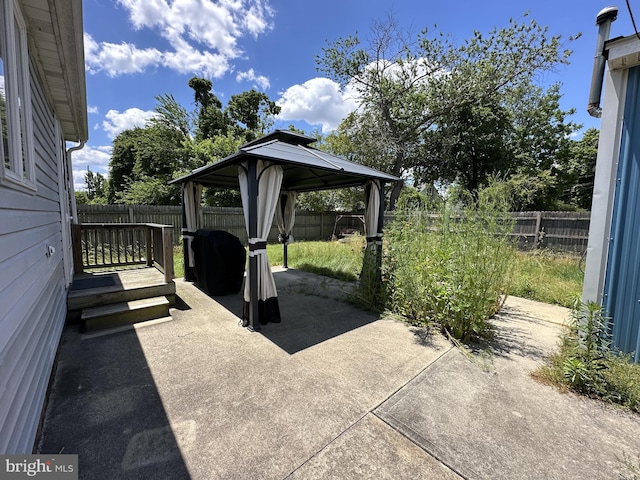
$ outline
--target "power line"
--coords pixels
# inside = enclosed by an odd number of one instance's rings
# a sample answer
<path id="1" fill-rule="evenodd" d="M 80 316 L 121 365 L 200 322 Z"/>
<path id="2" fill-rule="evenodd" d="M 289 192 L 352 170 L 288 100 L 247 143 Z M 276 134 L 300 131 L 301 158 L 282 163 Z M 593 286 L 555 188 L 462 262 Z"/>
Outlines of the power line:
<path id="1" fill-rule="evenodd" d="M 640 34 L 638 31 L 631 8 L 629 0 L 626 0 L 626 3 L 627 7 L 635 32 L 636 36 L 640 39 Z"/>

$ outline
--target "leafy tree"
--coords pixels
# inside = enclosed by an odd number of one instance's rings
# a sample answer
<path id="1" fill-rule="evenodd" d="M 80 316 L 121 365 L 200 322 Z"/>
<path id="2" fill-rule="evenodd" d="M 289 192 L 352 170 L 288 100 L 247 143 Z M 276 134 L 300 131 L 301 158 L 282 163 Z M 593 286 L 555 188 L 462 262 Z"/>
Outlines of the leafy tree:
<path id="1" fill-rule="evenodd" d="M 418 176 L 425 183 L 452 178 L 454 173 L 468 173 L 476 165 L 477 171 L 466 178 L 458 175 L 468 188 L 476 188 L 495 168 L 483 164 L 489 162 L 503 165 L 511 141 L 508 127 L 511 113 L 509 98 L 516 98 L 517 91 L 532 92 L 536 76 L 567 62 L 570 52 L 562 48 L 559 36 L 550 36 L 547 30 L 533 21 L 521 23 L 511 20 L 507 28 L 493 30 L 486 35 L 476 31 L 470 39 L 458 45 L 443 35 L 425 30 L 413 40 L 400 30 L 392 17 L 385 22 L 375 23 L 369 44 L 363 47 L 357 35 L 336 40 L 323 49 L 323 55 L 317 58 L 318 68 L 345 87 L 349 86 L 357 92 L 360 103 L 360 109 L 344 121 L 344 133 L 352 138 L 353 156 L 356 160 L 400 177 Z M 440 129 L 455 132 L 458 147 L 464 147 L 461 156 L 453 155 L 452 149 L 441 158 L 445 134 L 433 135 Z M 402 186 L 399 182 L 391 194 L 391 206 L 395 204 Z M 499 130 L 494 132 L 477 125 L 478 121 L 487 121 Z M 463 129 L 473 123 L 475 130 L 466 136 Z M 449 163 L 460 161 L 458 166 Z"/>
<path id="2" fill-rule="evenodd" d="M 99 172 L 93 173 L 88 166 L 84 179 L 87 189 L 87 198 L 90 203 L 96 202 L 99 203 L 105 203 L 107 195 L 106 181 L 103 175 Z"/>
<path id="3" fill-rule="evenodd" d="M 75 197 L 77 206 L 78 205 L 86 205 L 90 203 L 88 196 L 86 191 L 75 191 Z"/>
<path id="4" fill-rule="evenodd" d="M 236 152 L 240 145 L 271 126 L 273 118 L 281 109 L 264 94 L 253 90 L 232 96 L 228 106 L 223 110 L 221 101 L 212 93 L 212 81 L 194 76 L 189 81 L 189 85 L 194 91 L 195 112 L 190 113 L 169 94 L 157 96 L 156 115 L 148 121 L 146 125 L 121 132 L 114 140 L 110 165 L 110 179 L 107 196 L 110 203 L 118 202 L 144 204 L 176 204 L 180 202 L 179 185 L 166 186 L 167 182 L 194 169 L 226 157 Z M 240 196 L 236 193 L 230 193 L 207 189 L 205 193 L 205 201 L 211 205 L 238 205 Z"/>
<path id="5" fill-rule="evenodd" d="M 281 112 L 281 107 L 269 99 L 267 95 L 253 89 L 248 91 L 232 96 L 229 101 L 225 111 L 231 120 L 236 122 L 237 135 L 245 137 L 248 142 L 267 132 L 273 124 L 273 117 Z"/>
<path id="6" fill-rule="evenodd" d="M 242 207 L 242 200 L 239 191 L 230 189 L 216 188 L 206 188 L 203 193 L 204 203 L 209 206 L 220 207 Z"/>
<path id="7" fill-rule="evenodd" d="M 181 201 L 179 186 L 174 185 L 168 185 L 166 178 L 156 177 L 151 177 L 145 175 L 130 183 L 119 199 L 119 203 L 134 205 L 179 205 Z"/>
<path id="8" fill-rule="evenodd" d="M 111 158 L 109 164 L 109 179 L 107 193 L 108 200 L 110 204 L 115 203 L 118 198 L 118 194 L 124 191 L 130 182 L 136 162 L 136 148 L 138 135 L 140 136 L 142 129 L 138 127 L 132 129 L 126 130 L 117 135 L 113 141 Z"/>
<path id="9" fill-rule="evenodd" d="M 155 96 L 157 103 L 155 110 L 158 114 L 150 120 L 150 124 L 169 128 L 173 128 L 181 132 L 183 136 L 187 137 L 191 135 L 193 124 L 193 116 L 182 106 L 178 103 L 172 95 L 168 94 Z"/>
<path id="10" fill-rule="evenodd" d="M 447 182 L 456 182 L 469 192 L 477 192 L 479 188 L 490 175 L 508 170 L 510 157 L 507 141 L 510 124 L 508 111 L 500 105 L 489 105 L 467 104 L 454 111 L 426 136 L 428 148 L 427 152 L 431 157 L 429 162 L 416 165 L 415 176 L 427 183 L 436 179 Z"/>
<path id="11" fill-rule="evenodd" d="M 152 186 L 157 185 L 156 181 L 165 184 L 173 178 L 173 172 L 183 170 L 182 161 L 184 157 L 183 142 L 185 138 L 181 131 L 155 122 L 144 128 L 139 127 L 121 132 L 114 140 L 110 165 L 110 179 L 108 193 L 108 199 L 110 203 L 119 202 L 123 203 L 135 201 L 141 204 L 154 204 L 159 198 L 163 199 L 161 204 L 179 204 L 179 186 L 175 185 L 166 187 L 171 191 L 154 191 Z M 148 198 L 144 198 L 145 193 L 149 194 Z M 136 195 L 130 194 L 132 190 Z"/>
<path id="12" fill-rule="evenodd" d="M 352 187 L 354 188 L 346 188 L 330 190 L 317 191 L 301 193 L 296 202 L 296 208 L 301 210 L 319 212 L 339 211 L 344 212 L 363 212 L 365 208 L 364 197 L 364 188 Z"/>
<path id="13" fill-rule="evenodd" d="M 583 135 L 581 139 L 570 141 L 568 159 L 564 164 L 559 167 L 563 190 L 561 198 L 568 203 L 576 208 L 587 210 L 591 208 L 599 137 L 599 131 L 594 128 L 589 128 Z"/>
<path id="14" fill-rule="evenodd" d="M 185 151 L 185 160 L 183 163 L 184 173 L 222 159 L 237 152 L 241 144 L 244 143 L 243 139 L 237 138 L 230 133 L 224 135 L 220 135 L 213 138 L 209 138 L 198 141 L 196 139 L 186 140 L 183 144 Z"/>
<path id="15" fill-rule="evenodd" d="M 333 190 L 328 190 L 302 193 L 298 196 L 297 203 L 297 208 L 308 211 L 325 212 L 330 211 L 353 212 L 363 212 L 365 207 L 364 200 L 364 189 L 361 187 L 352 187 Z M 348 159 L 353 159 L 351 151 L 353 148 L 352 143 L 352 139 L 345 135 L 339 135 L 336 131 L 324 137 L 320 131 L 313 131 L 309 135 L 318 139 L 313 146 L 318 149 Z"/>
<path id="16" fill-rule="evenodd" d="M 540 87 L 530 83 L 514 89 L 505 98 L 505 102 L 512 118 L 509 145 L 517 167 L 529 173 L 533 173 L 542 170 L 550 170 L 557 164 L 565 162 L 569 152 L 570 136 L 582 126 L 566 120 L 575 113 L 575 109 L 565 111 L 560 108 L 561 93 L 559 84 L 553 84 L 545 91 Z"/>
<path id="17" fill-rule="evenodd" d="M 198 77 L 194 77 L 189 80 L 188 84 L 194 91 L 194 101 L 198 110 L 197 117 L 197 128 L 196 137 L 197 141 L 209 138 L 214 138 L 219 135 L 225 135 L 230 128 L 231 122 L 227 115 L 222 111 L 222 104 L 216 95 L 212 93 L 213 84 L 210 80 Z"/>

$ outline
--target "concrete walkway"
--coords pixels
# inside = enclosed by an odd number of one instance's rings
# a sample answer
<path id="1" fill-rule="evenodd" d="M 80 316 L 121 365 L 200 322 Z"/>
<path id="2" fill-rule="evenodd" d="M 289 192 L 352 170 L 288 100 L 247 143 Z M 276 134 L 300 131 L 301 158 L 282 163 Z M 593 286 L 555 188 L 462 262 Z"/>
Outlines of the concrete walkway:
<path id="1" fill-rule="evenodd" d="M 360 310 L 342 301 L 347 285 L 295 270 L 276 272 L 283 323 L 266 325 L 261 333 L 251 333 L 237 325 L 242 301 L 240 295 L 212 299 L 187 282 L 175 281 L 180 300 L 172 312 L 174 320 L 96 337 L 84 337 L 73 327 L 66 328 L 39 449 L 43 453 L 79 453 L 80 478 L 93 479 L 219 479 L 403 479 L 513 478 L 612 479 L 626 472 L 618 457 L 640 454 L 640 418 L 537 383 L 528 375 L 554 347 L 567 310 L 512 298 L 496 322 L 499 340 L 469 358 L 439 336 L 428 336 L 399 322 Z"/>

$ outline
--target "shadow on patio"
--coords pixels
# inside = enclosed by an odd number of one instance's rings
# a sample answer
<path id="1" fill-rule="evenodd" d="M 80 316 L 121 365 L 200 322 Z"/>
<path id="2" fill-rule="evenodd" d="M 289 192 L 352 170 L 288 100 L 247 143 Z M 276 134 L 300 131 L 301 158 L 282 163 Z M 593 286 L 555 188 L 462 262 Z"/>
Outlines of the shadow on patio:
<path id="1" fill-rule="evenodd" d="M 362 311 L 343 301 L 355 284 L 353 284 L 292 269 L 287 270 L 276 267 L 273 272 L 278 292 L 278 297 L 282 319 L 281 323 L 271 323 L 264 325 L 259 333 L 289 354 L 294 354 L 338 336 L 366 325 L 376 320 L 377 316 L 370 312 Z M 239 318 L 241 316 L 243 301 L 242 292 L 235 295 L 219 296 L 211 297 L 217 302 Z"/>
<path id="2" fill-rule="evenodd" d="M 95 338 L 82 338 L 77 325 L 66 327 L 59 352 L 57 367 L 44 425 L 38 448 L 39 453 L 66 454 L 78 454 L 80 478 L 112 480 L 116 471 L 120 479 L 155 478 L 175 478 L 186 479 L 190 477 L 176 440 L 176 435 L 183 437 L 195 434 L 195 424 L 170 424 L 143 349 L 133 329 Z"/>

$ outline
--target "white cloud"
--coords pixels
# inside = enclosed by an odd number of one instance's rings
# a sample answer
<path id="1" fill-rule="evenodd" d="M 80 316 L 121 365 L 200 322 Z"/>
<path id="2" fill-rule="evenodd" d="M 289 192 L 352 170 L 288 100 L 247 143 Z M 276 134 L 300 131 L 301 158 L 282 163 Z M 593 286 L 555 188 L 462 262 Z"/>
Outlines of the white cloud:
<path id="1" fill-rule="evenodd" d="M 97 106 L 88 106 L 87 111 L 90 114 L 99 113 L 98 108 Z"/>
<path id="2" fill-rule="evenodd" d="M 248 10 L 244 19 L 244 24 L 247 29 L 255 38 L 261 33 L 271 28 L 268 20 L 273 17 L 274 13 L 268 2 L 255 2 Z"/>
<path id="3" fill-rule="evenodd" d="M 269 89 L 270 83 L 268 77 L 260 75 L 256 75 L 252 68 L 245 72 L 239 72 L 236 76 L 236 81 L 240 82 L 243 81 L 249 81 L 254 83 L 254 87 L 263 90 Z"/>
<path id="4" fill-rule="evenodd" d="M 88 168 L 95 173 L 101 173 L 106 179 L 108 171 L 108 164 L 110 159 L 112 146 L 101 146 L 93 147 L 86 144 L 83 149 L 75 151 L 71 154 L 71 158 L 73 170 L 74 190 L 82 190 L 86 189 L 84 178 Z"/>
<path id="5" fill-rule="evenodd" d="M 141 73 L 146 69 L 150 67 L 155 67 L 162 64 L 163 56 L 159 50 L 155 49 L 138 49 L 135 45 L 126 43 L 115 44 L 104 42 L 99 44 L 88 34 L 84 33 L 85 53 L 85 62 L 88 73 L 96 73 L 100 71 L 105 71 L 109 76 L 114 77 L 121 74 Z"/>
<path id="6" fill-rule="evenodd" d="M 166 51 L 160 51 L 154 48 L 140 48 L 134 44 L 97 42 L 89 35 L 85 35 L 85 52 L 88 73 L 105 71 L 112 76 L 129 73 L 137 73 L 160 65 L 183 73 L 189 71 L 219 78 L 230 70 L 229 61 L 243 54 L 237 41 L 246 35 L 257 36 L 272 28 L 271 20 L 274 13 L 267 0 L 118 0 L 119 5 L 128 12 L 130 22 L 136 30 L 148 29 L 158 32 L 172 47 Z"/>
<path id="7" fill-rule="evenodd" d="M 158 114 L 153 111 L 146 111 L 136 108 L 130 108 L 122 112 L 113 109 L 108 111 L 102 124 L 102 127 L 109 137 L 113 138 L 122 131 L 136 127 L 144 127 L 149 119 Z"/>
<path id="8" fill-rule="evenodd" d="M 321 124 L 323 133 L 327 133 L 335 129 L 346 116 L 357 109 L 357 103 L 353 92 L 349 89 L 341 90 L 340 85 L 330 79 L 318 77 L 307 81 L 301 85 L 293 85 L 281 94 L 280 98 L 276 103 L 282 108 L 278 120 L 301 120 L 313 125 Z"/>
<path id="9" fill-rule="evenodd" d="M 175 44 L 176 50 L 173 52 L 165 52 L 163 60 L 163 65 L 178 72 L 183 73 L 197 72 L 206 77 L 219 78 L 223 76 L 230 68 L 227 58 L 222 55 L 206 51 L 205 53 L 195 49 L 186 42 L 180 41 Z"/>

